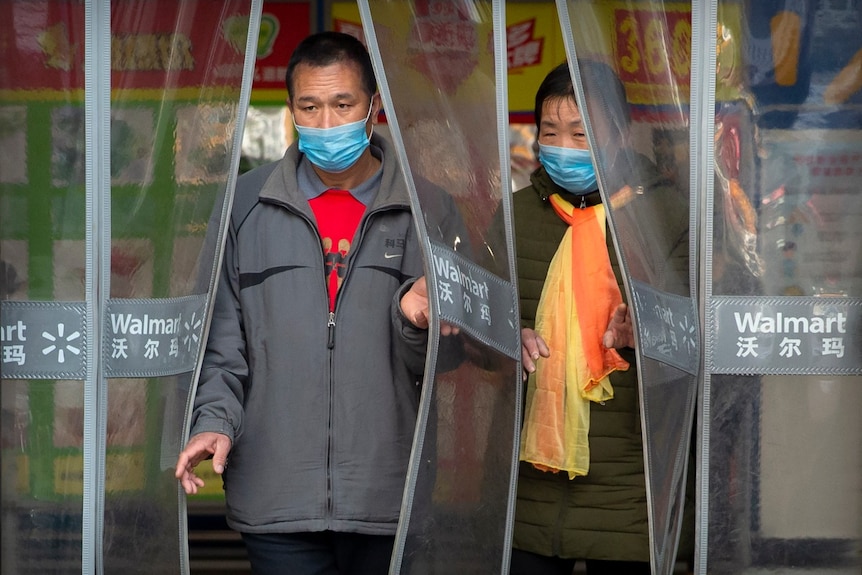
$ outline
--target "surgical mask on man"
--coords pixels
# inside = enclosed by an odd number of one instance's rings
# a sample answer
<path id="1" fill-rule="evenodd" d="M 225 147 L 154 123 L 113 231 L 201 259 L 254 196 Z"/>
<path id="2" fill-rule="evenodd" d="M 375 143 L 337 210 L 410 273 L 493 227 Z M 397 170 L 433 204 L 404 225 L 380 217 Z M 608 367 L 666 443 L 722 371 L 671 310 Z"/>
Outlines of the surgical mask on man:
<path id="1" fill-rule="evenodd" d="M 341 173 L 355 164 L 370 144 L 370 140 L 365 130 L 366 125 L 371 113 L 373 105 L 373 100 L 365 119 L 354 122 L 328 128 L 316 128 L 297 125 L 294 118 L 294 125 L 299 135 L 298 149 L 308 157 L 312 164 L 329 173 Z"/>
<path id="2" fill-rule="evenodd" d="M 544 145 L 540 144 L 538 157 L 550 177 L 557 185 L 574 194 L 581 195 L 589 193 L 597 189 L 597 178 L 589 150 Z"/>

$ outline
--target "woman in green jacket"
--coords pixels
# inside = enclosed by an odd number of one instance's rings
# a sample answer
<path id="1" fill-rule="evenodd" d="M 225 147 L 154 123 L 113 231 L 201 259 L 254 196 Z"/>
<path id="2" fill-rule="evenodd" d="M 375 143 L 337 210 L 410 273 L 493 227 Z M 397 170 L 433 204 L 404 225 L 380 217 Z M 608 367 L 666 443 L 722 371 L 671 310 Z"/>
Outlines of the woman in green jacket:
<path id="1" fill-rule="evenodd" d="M 605 216 L 586 137 L 566 62 L 549 73 L 537 92 L 535 112 L 540 166 L 531 176 L 531 185 L 514 194 L 513 206 L 524 353 L 523 361 L 527 386 L 511 567 L 511 575 L 571 574 L 577 561 L 584 560 L 588 575 L 650 574 L 650 552 L 643 452 L 633 337 L 623 294 L 620 272 L 610 235 L 606 233 Z"/>

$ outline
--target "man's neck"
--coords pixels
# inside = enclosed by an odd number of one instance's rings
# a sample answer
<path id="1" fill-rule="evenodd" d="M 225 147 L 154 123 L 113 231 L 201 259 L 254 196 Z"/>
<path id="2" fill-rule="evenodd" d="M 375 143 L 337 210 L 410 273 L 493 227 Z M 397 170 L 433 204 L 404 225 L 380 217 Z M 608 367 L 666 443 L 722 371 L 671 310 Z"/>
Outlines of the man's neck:
<path id="1" fill-rule="evenodd" d="M 316 166 L 312 165 L 315 172 L 323 183 L 329 188 L 342 189 L 347 190 L 354 189 L 374 175 L 382 162 L 371 154 L 370 150 L 366 150 L 355 164 L 343 172 L 339 173 L 330 173 L 322 170 Z"/>

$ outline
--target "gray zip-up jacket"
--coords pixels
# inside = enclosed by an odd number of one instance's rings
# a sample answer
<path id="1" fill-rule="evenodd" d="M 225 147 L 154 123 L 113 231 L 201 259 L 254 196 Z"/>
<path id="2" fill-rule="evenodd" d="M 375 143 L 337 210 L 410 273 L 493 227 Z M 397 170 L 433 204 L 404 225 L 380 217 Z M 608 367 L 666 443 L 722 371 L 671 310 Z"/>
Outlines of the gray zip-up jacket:
<path id="1" fill-rule="evenodd" d="M 334 314 L 330 316 L 321 243 L 309 203 L 297 185 L 298 151 L 294 143 L 282 159 L 239 177 L 205 357 L 195 401 L 191 434 L 214 430 L 231 437 L 232 447 L 223 477 L 229 526 L 241 532 L 299 532 L 329 530 L 374 534 L 394 534 L 397 524 L 417 413 L 427 336 L 401 317 L 398 299 L 410 279 L 423 275 L 423 260 L 410 209 L 408 192 L 393 149 L 375 135 L 371 142 L 384 151 L 381 188 L 360 222 L 349 255 Z"/>

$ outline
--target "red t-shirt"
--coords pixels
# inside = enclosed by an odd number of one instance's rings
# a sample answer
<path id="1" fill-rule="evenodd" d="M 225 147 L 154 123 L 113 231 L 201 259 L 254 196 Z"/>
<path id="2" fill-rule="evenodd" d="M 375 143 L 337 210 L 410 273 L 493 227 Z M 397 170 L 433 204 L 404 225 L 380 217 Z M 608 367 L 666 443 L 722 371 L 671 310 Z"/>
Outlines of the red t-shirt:
<path id="1" fill-rule="evenodd" d="M 346 269 L 347 259 L 356 230 L 366 208 L 346 190 L 331 189 L 309 201 L 310 205 L 315 215 L 323 249 L 330 307 L 330 311 L 334 311 L 337 292 L 343 280 Z"/>

